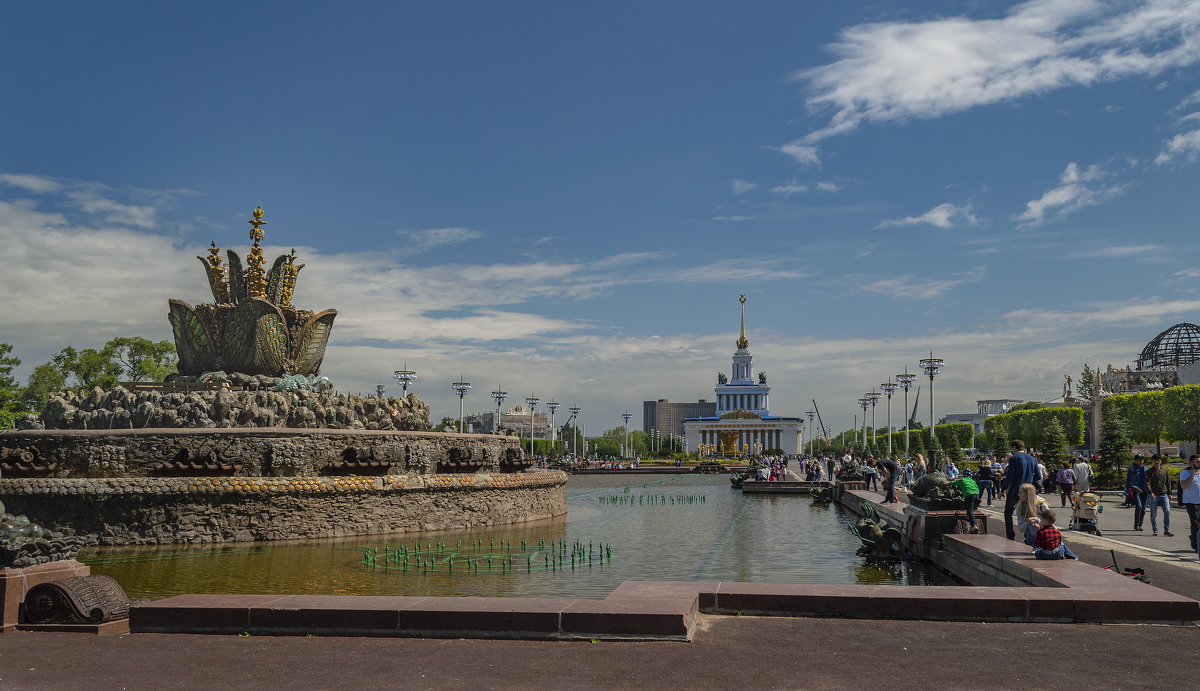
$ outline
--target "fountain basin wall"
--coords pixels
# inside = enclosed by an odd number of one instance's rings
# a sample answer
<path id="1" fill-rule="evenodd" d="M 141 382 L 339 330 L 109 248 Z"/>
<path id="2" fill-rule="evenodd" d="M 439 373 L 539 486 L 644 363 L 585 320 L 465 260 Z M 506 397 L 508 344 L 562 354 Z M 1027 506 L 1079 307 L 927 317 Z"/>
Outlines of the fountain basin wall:
<path id="1" fill-rule="evenodd" d="M 454 458 L 476 464 L 475 470 L 501 472 L 501 462 L 522 457 L 519 438 L 494 435 L 439 433 L 432 432 L 278 428 L 198 428 L 192 429 L 155 428 L 118 430 L 25 430 L 0 432 L 0 449 L 35 451 L 40 467 L 53 463 L 55 468 L 45 473 L 53 477 L 148 477 L 163 474 L 155 465 L 175 459 L 184 450 L 189 458 L 216 452 L 222 462 L 243 466 L 236 474 L 250 476 L 311 476 L 329 473 L 331 465 L 343 460 L 346 449 L 354 448 L 360 457 L 369 456 L 390 461 L 389 474 L 413 473 L 434 474 L 438 463 Z"/>
<path id="2" fill-rule="evenodd" d="M 319 477 L 59 478 L 0 479 L 0 500 L 12 510 L 36 518 L 46 529 L 71 530 L 92 544 L 117 545 L 276 540 L 397 533 L 464 528 L 538 520 L 566 514 L 566 474 L 558 470 L 527 473 L 498 473 Z"/>

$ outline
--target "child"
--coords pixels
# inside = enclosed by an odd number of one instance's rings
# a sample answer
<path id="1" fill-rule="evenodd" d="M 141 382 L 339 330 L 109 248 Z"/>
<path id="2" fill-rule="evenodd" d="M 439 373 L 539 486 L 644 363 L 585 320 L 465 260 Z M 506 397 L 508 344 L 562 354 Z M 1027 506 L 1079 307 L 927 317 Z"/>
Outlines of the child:
<path id="1" fill-rule="evenodd" d="M 1062 535 L 1055 526 L 1056 514 L 1052 509 L 1047 509 L 1039 515 L 1041 527 L 1037 532 L 1034 543 L 1034 555 L 1037 560 L 1054 560 L 1066 558 L 1073 559 L 1078 559 L 1066 546 L 1062 539 Z"/>

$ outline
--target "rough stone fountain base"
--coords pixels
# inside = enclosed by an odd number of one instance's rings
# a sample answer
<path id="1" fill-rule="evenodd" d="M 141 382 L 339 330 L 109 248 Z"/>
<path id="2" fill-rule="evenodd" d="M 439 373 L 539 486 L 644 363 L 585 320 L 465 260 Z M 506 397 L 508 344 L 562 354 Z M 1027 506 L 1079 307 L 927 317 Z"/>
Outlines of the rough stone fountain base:
<path id="1" fill-rule="evenodd" d="M 0 480 L 0 499 L 12 512 L 28 515 L 49 530 L 70 531 L 90 544 L 122 545 L 301 539 L 448 529 L 538 520 L 566 514 L 565 472 L 516 472 L 528 467 L 515 437 L 423 432 L 269 428 L 240 429 L 167 429 L 70 431 L 15 431 L 0 436 L 0 445 L 9 459 L 33 457 L 33 462 L 10 464 Z"/>

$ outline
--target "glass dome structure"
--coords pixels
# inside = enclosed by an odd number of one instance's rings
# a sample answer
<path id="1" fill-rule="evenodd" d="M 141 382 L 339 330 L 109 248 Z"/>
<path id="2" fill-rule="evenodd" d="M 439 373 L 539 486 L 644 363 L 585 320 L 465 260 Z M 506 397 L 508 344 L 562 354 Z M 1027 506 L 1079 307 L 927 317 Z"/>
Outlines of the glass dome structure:
<path id="1" fill-rule="evenodd" d="M 1136 362 L 1136 369 L 1141 370 L 1168 370 L 1200 361 L 1200 326 L 1190 323 L 1179 323 L 1161 332 L 1145 346 Z"/>

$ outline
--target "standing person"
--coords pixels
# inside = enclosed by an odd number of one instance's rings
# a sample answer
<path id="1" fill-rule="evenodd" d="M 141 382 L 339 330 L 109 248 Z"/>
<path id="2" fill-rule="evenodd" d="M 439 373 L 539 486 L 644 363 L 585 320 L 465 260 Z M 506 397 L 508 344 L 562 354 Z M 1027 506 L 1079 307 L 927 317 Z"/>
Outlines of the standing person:
<path id="1" fill-rule="evenodd" d="M 878 467 L 880 472 L 884 474 L 885 492 L 885 498 L 883 503 L 897 503 L 895 488 L 898 471 L 897 463 L 891 458 L 885 455 L 879 463 Z"/>
<path id="2" fill-rule="evenodd" d="M 1170 487 L 1171 483 L 1169 473 L 1163 465 L 1163 460 L 1160 455 L 1156 453 L 1151 456 L 1152 467 L 1146 471 L 1146 481 L 1149 494 L 1152 535 L 1157 536 L 1158 532 L 1157 513 L 1160 506 L 1163 512 L 1163 520 L 1164 536 L 1170 537 L 1174 535 L 1169 531 L 1170 523 Z"/>
<path id="3" fill-rule="evenodd" d="M 959 488 L 963 495 L 966 506 L 967 519 L 970 524 L 972 534 L 977 533 L 978 531 L 975 518 L 975 508 L 978 506 L 980 498 L 980 489 L 977 483 L 972 478 L 964 476 L 964 477 L 950 481 L 949 485 L 954 486 Z"/>
<path id="4" fill-rule="evenodd" d="M 874 484 L 874 492 L 879 490 L 876 465 L 873 455 L 868 455 L 864 472 L 865 485 L 865 489 L 870 490 Z"/>
<path id="5" fill-rule="evenodd" d="M 1139 453 L 1134 457 L 1134 463 L 1128 470 L 1125 485 L 1126 492 L 1134 508 L 1134 531 L 1144 531 L 1142 525 L 1144 520 L 1146 509 L 1147 490 L 1146 481 L 1145 456 Z"/>
<path id="6" fill-rule="evenodd" d="M 1034 483 L 1039 492 L 1047 492 L 1046 485 L 1049 480 L 1047 470 L 1039 455 L 1036 456 L 1037 474 L 1037 479 Z"/>
<path id="7" fill-rule="evenodd" d="M 1200 473 L 1200 454 L 1192 454 L 1189 460 L 1189 466 L 1181 471 L 1179 485 L 1182 490 L 1182 501 L 1189 518 L 1190 526 L 1190 541 L 1193 552 L 1197 552 L 1199 557 L 1197 537 L 1200 530 L 1200 482 L 1196 481 Z"/>
<path id="8" fill-rule="evenodd" d="M 1082 494 L 1090 490 L 1090 484 L 1094 477 L 1093 468 L 1081 454 L 1078 458 L 1073 470 L 1074 470 L 1076 481 L 1075 489 L 1077 494 Z"/>
<path id="9" fill-rule="evenodd" d="M 1019 491 L 1022 485 L 1031 484 L 1035 481 L 1037 470 L 1037 461 L 1025 451 L 1024 441 L 1016 439 L 1011 442 L 1012 456 L 1009 458 L 1001 488 L 1006 495 L 1004 515 L 1006 537 L 1010 540 L 1015 540 L 1015 531 L 1013 521 L 1013 515 L 1019 498 Z"/>
<path id="10" fill-rule="evenodd" d="M 1076 480 L 1075 472 L 1069 465 L 1069 461 L 1064 460 L 1061 467 L 1056 474 L 1056 480 L 1061 497 L 1061 507 L 1068 507 L 1068 500 L 1073 505 Z"/>
<path id="11" fill-rule="evenodd" d="M 985 492 L 988 506 L 992 506 L 992 502 L 994 494 L 993 483 L 994 474 L 991 464 L 985 459 L 980 464 L 975 476 L 975 480 L 980 493 L 981 500 Z"/>
<path id="12" fill-rule="evenodd" d="M 1001 488 L 1001 484 L 1004 472 L 1004 468 L 1001 464 L 999 457 L 993 457 L 991 465 L 992 475 L 992 482 L 993 490 L 996 496 L 1003 499 L 1004 495 Z"/>

